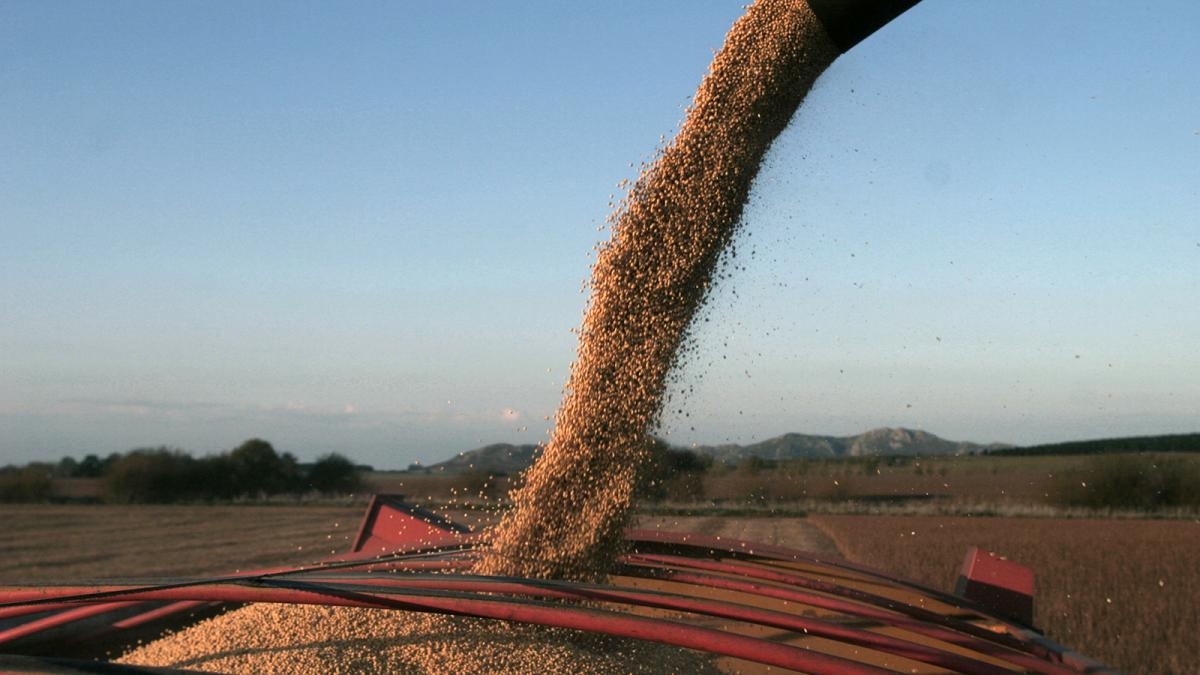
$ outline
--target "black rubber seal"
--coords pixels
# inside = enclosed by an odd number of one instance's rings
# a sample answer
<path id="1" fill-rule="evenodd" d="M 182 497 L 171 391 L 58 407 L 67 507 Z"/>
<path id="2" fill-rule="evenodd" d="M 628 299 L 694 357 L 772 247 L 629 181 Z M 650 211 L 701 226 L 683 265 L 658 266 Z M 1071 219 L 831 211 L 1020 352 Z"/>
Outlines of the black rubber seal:
<path id="1" fill-rule="evenodd" d="M 808 0 L 808 5 L 820 21 L 835 44 L 841 51 L 845 52 L 916 4 L 920 0 Z"/>

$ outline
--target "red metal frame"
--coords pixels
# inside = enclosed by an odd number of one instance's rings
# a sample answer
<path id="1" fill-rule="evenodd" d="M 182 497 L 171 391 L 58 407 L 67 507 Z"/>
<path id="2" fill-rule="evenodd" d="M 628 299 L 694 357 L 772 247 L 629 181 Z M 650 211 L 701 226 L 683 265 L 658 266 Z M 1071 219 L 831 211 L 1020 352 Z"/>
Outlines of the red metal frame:
<path id="1" fill-rule="evenodd" d="M 956 585 L 956 594 L 987 607 L 1000 616 L 1007 616 L 1026 625 L 1032 625 L 1034 612 L 1034 575 L 1033 570 L 976 547 L 971 547 L 966 554 Z"/>

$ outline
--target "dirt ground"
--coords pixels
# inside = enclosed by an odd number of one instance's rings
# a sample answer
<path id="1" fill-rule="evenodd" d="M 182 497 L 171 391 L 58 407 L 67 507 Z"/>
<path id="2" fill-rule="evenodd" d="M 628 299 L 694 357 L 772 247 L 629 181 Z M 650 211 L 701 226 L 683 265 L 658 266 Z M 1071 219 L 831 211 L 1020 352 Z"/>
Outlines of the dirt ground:
<path id="1" fill-rule="evenodd" d="M 0 546 L 0 584 L 126 577 L 188 576 L 311 562 L 350 547 L 365 508 L 363 504 L 348 506 L 140 506 L 82 505 L 0 505 L 0 522 L 4 523 Z M 803 518 L 650 517 L 643 517 L 635 526 L 701 533 L 836 554 L 838 550 L 830 538 Z M 450 512 L 449 517 L 472 527 L 478 523 Z"/>
<path id="2" fill-rule="evenodd" d="M 99 578 L 162 577 L 220 573 L 312 561 L 346 549 L 355 535 L 364 507 L 294 506 L 140 506 L 82 505 L 0 505 L 3 534 L 0 538 L 0 584 L 13 585 L 28 582 L 62 581 Z"/>
<path id="3" fill-rule="evenodd" d="M 843 557 L 834 541 L 820 529 L 804 518 L 780 517 L 748 518 L 648 516 L 640 519 L 636 525 L 641 528 L 696 533 L 793 548 L 804 551 Z"/>

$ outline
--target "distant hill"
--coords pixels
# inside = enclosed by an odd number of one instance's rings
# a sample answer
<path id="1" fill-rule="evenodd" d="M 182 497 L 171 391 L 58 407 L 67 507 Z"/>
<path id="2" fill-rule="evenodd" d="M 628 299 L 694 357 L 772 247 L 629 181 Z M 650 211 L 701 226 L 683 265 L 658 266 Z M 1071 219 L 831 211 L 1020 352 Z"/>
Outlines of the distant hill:
<path id="1" fill-rule="evenodd" d="M 997 450 L 1012 447 L 1004 444 L 981 444 L 943 439 L 929 432 L 900 428 L 877 428 L 858 435 L 839 437 L 790 433 L 748 445 L 729 444 L 713 446 L 699 446 L 693 450 L 712 456 L 717 462 L 736 463 L 747 457 L 756 457 L 767 460 L 785 460 L 902 455 L 909 456 L 958 455 Z"/>
<path id="2" fill-rule="evenodd" d="M 1160 453 L 1175 453 L 1200 452 L 1200 433 L 1116 438 L 1085 441 L 1078 441 L 1022 447 L 1014 447 L 989 450 L 988 455 L 1071 455 L 1149 452 Z"/>
<path id="3" fill-rule="evenodd" d="M 479 470 L 498 475 L 518 473 L 532 464 L 539 450 L 539 446 L 530 444 L 524 445 L 517 445 L 498 443 L 461 453 L 457 456 L 450 459 L 427 467 L 432 471 L 456 473 Z"/>
<path id="4" fill-rule="evenodd" d="M 695 452 L 711 456 L 716 461 L 736 464 L 744 458 L 753 456 L 769 460 L 809 459 L 893 455 L 957 455 L 1011 448 L 1004 444 L 983 445 L 969 442 L 949 441 L 927 432 L 900 428 L 879 428 L 855 436 L 837 437 L 790 433 L 748 445 L 727 444 L 692 448 Z M 496 474 L 517 474 L 532 464 L 538 450 L 536 445 L 493 444 L 462 453 L 446 461 L 429 466 L 428 470 L 452 473 L 481 470 Z"/>

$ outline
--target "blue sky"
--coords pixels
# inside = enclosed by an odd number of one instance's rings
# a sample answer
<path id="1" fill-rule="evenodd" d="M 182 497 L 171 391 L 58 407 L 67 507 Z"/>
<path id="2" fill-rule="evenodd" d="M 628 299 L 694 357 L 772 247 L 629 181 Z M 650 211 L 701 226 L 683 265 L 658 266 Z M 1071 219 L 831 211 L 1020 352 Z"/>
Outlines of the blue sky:
<path id="1" fill-rule="evenodd" d="M 615 186 L 671 132 L 742 2 L 305 3 L 0 2 L 0 463 L 167 444 L 206 454 L 258 435 L 306 459 L 334 449 L 383 468 L 439 459 L 486 442 L 543 440 L 570 362 L 584 298 L 579 292 Z M 833 64 L 772 150 L 747 211 L 736 275 L 713 295 L 696 360 L 683 366 L 690 393 L 663 422 L 675 443 L 747 441 L 789 431 L 848 434 L 883 425 L 919 427 L 955 439 L 1028 443 L 1110 435 L 1196 431 L 1200 402 L 1200 266 L 1200 50 L 1194 39 L 1200 5 L 1188 2 L 991 3 L 927 0 Z"/>

